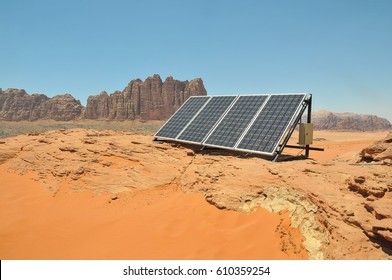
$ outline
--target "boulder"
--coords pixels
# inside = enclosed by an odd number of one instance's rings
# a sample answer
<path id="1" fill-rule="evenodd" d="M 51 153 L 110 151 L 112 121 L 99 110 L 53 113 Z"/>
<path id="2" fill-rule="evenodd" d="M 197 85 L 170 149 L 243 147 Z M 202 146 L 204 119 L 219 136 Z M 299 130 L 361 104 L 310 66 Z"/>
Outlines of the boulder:
<path id="1" fill-rule="evenodd" d="M 377 161 L 388 160 L 392 160 L 392 132 L 388 132 L 390 133 L 383 139 L 375 142 L 371 145 L 363 149 L 360 154 L 361 156 L 363 161 Z"/>

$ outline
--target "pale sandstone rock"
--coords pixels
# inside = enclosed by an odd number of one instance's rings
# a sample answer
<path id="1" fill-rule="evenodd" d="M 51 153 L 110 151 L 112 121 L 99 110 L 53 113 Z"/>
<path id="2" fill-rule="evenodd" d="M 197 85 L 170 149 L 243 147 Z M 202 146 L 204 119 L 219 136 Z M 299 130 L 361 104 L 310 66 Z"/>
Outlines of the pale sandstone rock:
<path id="1" fill-rule="evenodd" d="M 387 160 L 392 160 L 392 132 L 391 132 L 383 139 L 375 142 L 371 145 L 365 148 L 361 151 L 362 160 L 365 161 L 372 160 L 376 161 Z"/>

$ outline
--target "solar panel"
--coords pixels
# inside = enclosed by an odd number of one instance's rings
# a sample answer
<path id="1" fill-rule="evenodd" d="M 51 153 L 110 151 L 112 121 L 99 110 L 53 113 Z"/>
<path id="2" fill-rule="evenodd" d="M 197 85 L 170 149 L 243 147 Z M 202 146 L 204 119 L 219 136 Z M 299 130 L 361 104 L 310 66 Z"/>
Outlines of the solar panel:
<path id="1" fill-rule="evenodd" d="M 201 144 L 201 143 L 208 134 L 209 132 L 214 126 L 237 97 L 238 96 L 214 96 L 198 114 L 186 128 L 177 138 L 179 140 Z"/>
<path id="2" fill-rule="evenodd" d="M 164 138 L 175 139 L 197 113 L 210 98 L 210 97 L 206 96 L 201 97 L 191 97 L 187 99 L 187 100 L 175 113 L 164 125 L 155 135 L 155 137 Z"/>
<path id="3" fill-rule="evenodd" d="M 266 94 L 264 95 L 217 96 L 190 97 L 164 125 L 155 135 L 155 139 L 163 138 L 183 142 L 195 143 L 200 145 L 269 155 L 280 154 L 292 133 L 299 118 L 311 100 L 311 95 L 303 94 Z"/>
<path id="4" fill-rule="evenodd" d="M 237 142 L 249 124 L 263 104 L 268 97 L 268 95 L 248 95 L 246 96 L 240 96 L 236 101 L 232 107 L 213 131 L 203 143 L 204 144 L 221 147 L 229 147 L 234 148 Z"/>
<path id="5" fill-rule="evenodd" d="M 291 95 L 271 95 L 271 96 L 240 142 L 235 148 L 248 151 L 255 151 L 267 154 L 273 154 L 279 144 L 299 107 L 304 100 L 305 94 L 293 94 Z"/>

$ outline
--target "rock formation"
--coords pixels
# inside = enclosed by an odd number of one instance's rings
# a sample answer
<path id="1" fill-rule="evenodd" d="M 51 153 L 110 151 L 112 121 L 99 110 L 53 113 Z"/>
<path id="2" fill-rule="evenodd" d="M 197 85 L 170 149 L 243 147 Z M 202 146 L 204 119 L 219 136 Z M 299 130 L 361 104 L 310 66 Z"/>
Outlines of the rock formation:
<path id="1" fill-rule="evenodd" d="M 321 110 L 322 111 L 312 113 L 312 120 L 314 124 L 316 130 L 333 130 L 356 131 L 364 131 L 387 130 L 392 128 L 391 123 L 386 119 L 382 118 L 372 115 L 367 115 L 351 113 L 338 113 Z"/>
<path id="2" fill-rule="evenodd" d="M 60 95 L 50 98 L 43 94 L 27 94 L 25 90 L 14 89 L 0 90 L 0 120 L 13 121 L 23 121 L 21 120 L 33 121 L 41 119 L 50 119 L 60 121 L 67 121 L 81 118 L 90 119 L 127 120 L 141 119 L 146 120 L 159 120 L 166 119 L 172 115 L 183 103 L 189 96 L 202 95 L 207 95 L 201 77 L 190 81 L 179 81 L 170 76 L 163 83 L 159 75 L 157 74 L 147 78 L 144 82 L 139 79 L 132 80 L 123 91 L 116 91 L 110 95 L 105 91 L 95 96 L 90 96 L 87 101 L 87 105 L 85 109 L 81 103 L 69 94 Z"/>
<path id="3" fill-rule="evenodd" d="M 144 82 L 139 79 L 132 80 L 123 91 L 116 91 L 109 95 L 105 92 L 95 96 L 89 96 L 83 117 L 87 119 L 117 119 L 119 120 L 140 118 L 146 120 L 154 120 L 165 119 L 171 116 L 175 111 L 189 96 L 200 95 L 206 95 L 207 93 L 204 87 L 202 79 L 198 78 L 191 81 L 179 81 L 170 76 L 163 83 L 160 76 L 156 74 L 151 77 L 148 77 Z"/>
<path id="4" fill-rule="evenodd" d="M 40 94 L 34 94 L 30 95 L 25 92 L 25 90 L 13 89 L 8 89 L 5 91 L 0 90 L 0 120 L 15 121 L 20 121 L 25 120 L 32 121 L 40 119 L 51 119 L 61 121 L 65 121 L 72 120 L 80 116 L 83 108 L 80 102 L 69 94 L 57 95 L 52 98 L 48 98 L 46 95 Z"/>
<path id="5" fill-rule="evenodd" d="M 392 132 L 390 132 L 384 139 L 377 141 L 371 145 L 363 149 L 360 153 L 363 161 L 383 161 L 387 162 L 392 163 Z"/>

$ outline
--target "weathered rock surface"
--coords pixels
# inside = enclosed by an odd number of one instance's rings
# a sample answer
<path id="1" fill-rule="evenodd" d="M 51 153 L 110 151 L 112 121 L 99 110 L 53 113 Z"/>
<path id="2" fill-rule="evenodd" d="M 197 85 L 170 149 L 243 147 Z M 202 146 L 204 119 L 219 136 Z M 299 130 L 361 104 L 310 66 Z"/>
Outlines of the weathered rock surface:
<path id="1" fill-rule="evenodd" d="M 159 75 L 157 74 L 147 78 L 144 82 L 140 79 L 132 80 L 123 91 L 116 91 L 109 95 L 105 90 L 98 95 L 88 97 L 86 108 L 81 105 L 80 101 L 76 100 L 69 94 L 60 95 L 50 98 L 43 94 L 35 94 L 29 95 L 24 90 L 14 89 L 0 90 L 0 120 L 13 121 L 33 121 L 41 119 L 50 119 L 60 121 L 65 121 L 81 119 L 134 120 L 134 119 L 151 120 L 164 120 L 171 116 L 183 103 L 189 96 L 206 95 L 207 93 L 201 78 L 197 78 L 190 81 L 179 81 L 170 76 L 163 83 Z"/>
<path id="2" fill-rule="evenodd" d="M 373 144 L 365 148 L 361 151 L 361 156 L 363 161 L 381 161 L 383 160 L 387 162 L 391 163 L 392 159 L 392 132 L 390 132 L 384 139 L 377 141 Z"/>
<path id="3" fill-rule="evenodd" d="M 151 77 L 148 77 L 144 82 L 139 79 L 132 80 L 123 91 L 117 91 L 109 95 L 105 91 L 98 95 L 89 97 L 83 117 L 87 119 L 113 119 L 122 120 L 127 119 L 131 120 L 138 118 L 145 120 L 161 120 L 170 117 L 189 96 L 206 95 L 207 93 L 204 87 L 203 82 L 200 78 L 195 79 L 191 81 L 179 81 L 170 76 L 163 83 L 160 76 L 156 74 Z"/>
<path id="4" fill-rule="evenodd" d="M 353 131 L 367 131 L 384 130 L 388 130 L 392 128 L 391 123 L 387 119 L 378 117 L 373 115 L 369 115 L 350 113 L 339 113 L 322 110 L 320 111 L 312 113 L 312 120 L 314 124 L 315 129 L 320 130 L 330 130 Z"/>
<path id="5" fill-rule="evenodd" d="M 8 89 L 4 91 L 0 90 L 0 120 L 15 121 L 20 121 L 24 120 L 33 121 L 40 119 L 49 119 L 61 121 L 66 121 L 75 119 L 79 117 L 82 111 L 83 107 L 80 102 L 74 98 L 69 94 L 57 95 L 52 98 L 48 98 L 46 95 L 40 94 L 35 94 L 29 95 L 24 90 L 12 89 Z"/>

